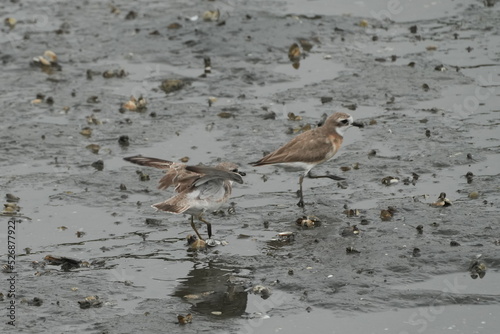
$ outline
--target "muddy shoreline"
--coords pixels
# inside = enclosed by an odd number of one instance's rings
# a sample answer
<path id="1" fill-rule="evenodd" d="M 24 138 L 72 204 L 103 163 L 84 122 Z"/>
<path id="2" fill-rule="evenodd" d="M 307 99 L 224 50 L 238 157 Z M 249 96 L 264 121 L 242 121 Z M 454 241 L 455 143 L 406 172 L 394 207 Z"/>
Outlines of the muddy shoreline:
<path id="1" fill-rule="evenodd" d="M 16 224 L 17 327 L 2 323 L 2 331 L 17 333 L 64 332 L 116 333 L 195 332 L 252 333 L 319 331 L 391 333 L 416 332 L 439 333 L 450 327 L 458 333 L 492 333 L 498 328 L 499 228 L 499 179 L 500 25 L 499 4 L 489 7 L 478 1 L 412 4 L 403 4 L 401 10 L 377 19 L 388 4 L 380 2 L 355 8 L 341 1 L 336 15 L 321 0 L 304 9 L 298 1 L 254 3 L 207 1 L 111 3 L 89 1 L 79 4 L 50 1 L 41 6 L 30 1 L 15 1 L 4 7 L 4 18 L 15 17 L 17 24 L 2 26 L 2 125 L 1 190 L 19 197 L 20 214 L 32 218 Z M 172 194 L 155 189 L 162 171 L 129 165 L 122 158 L 137 154 L 211 165 L 223 160 L 238 162 L 247 174 L 244 185 L 235 185 L 232 198 L 221 212 L 208 215 L 217 238 L 228 243 L 205 252 L 189 252 L 184 238 L 191 232 L 187 217 L 156 213 L 149 206 Z M 366 128 L 349 130 L 337 158 L 313 171 L 344 176 L 347 182 L 305 179 L 304 183 L 305 211 L 296 206 L 297 175 L 272 167 L 253 168 L 249 164 L 337 110 L 349 113 Z M 67 256 L 89 264 L 69 271 L 43 262 L 46 255 Z M 29 64 L 49 49 L 58 55 L 58 68 Z M 132 96 L 146 98 L 148 108 L 141 112 L 119 109 Z M 288 59 L 288 49 L 294 43 L 301 44 L 302 56 L 297 70 Z M 310 229 L 296 225 L 298 217 L 315 216 L 322 224 Z M 165 94 L 160 83 L 171 78 L 185 83 L 180 89 Z M 442 191 L 454 203 L 448 207 L 431 207 Z M 473 279 L 474 264 L 485 265 L 485 277 Z M 203 12 L 219 9 L 220 19 L 204 21 Z M 178 325 L 177 315 L 193 314 L 192 324 Z M 278 232 L 294 231 L 294 240 L 278 241 Z M 96 295 L 99 301 L 84 309 L 77 303 Z M 7 285 L 1 284 L 3 310 L 9 302 Z M 391 220 L 381 220 L 381 210 L 396 209 Z M 357 225 L 360 234 L 342 235 L 346 227 Z M 204 57 L 211 57 L 212 72 L 204 74 Z M 7 245 L 7 228 L 0 231 L 0 245 Z M 136 171 L 149 174 L 149 181 L 141 181 Z M 1 247 L 2 264 L 7 262 L 7 248 Z M 387 186 L 381 181 L 389 175 L 396 181 Z M 290 120 L 288 113 L 300 116 L 301 120 Z M 0 275 L 6 278 L 11 274 L 6 269 Z M 265 296 L 257 285 L 271 292 Z"/>

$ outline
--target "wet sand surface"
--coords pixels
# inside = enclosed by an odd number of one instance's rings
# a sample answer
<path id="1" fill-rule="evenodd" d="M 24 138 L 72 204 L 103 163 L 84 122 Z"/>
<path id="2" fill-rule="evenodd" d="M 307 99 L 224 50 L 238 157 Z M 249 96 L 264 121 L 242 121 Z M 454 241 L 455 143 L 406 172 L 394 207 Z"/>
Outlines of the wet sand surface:
<path id="1" fill-rule="evenodd" d="M 2 6 L 3 18 L 17 18 L 15 26 L 4 25 L 0 36 L 2 65 L 1 106 L 1 193 L 19 196 L 21 223 L 16 223 L 16 327 L 8 325 L 8 269 L 0 273 L 2 332 L 29 333 L 174 333 L 303 333 L 309 330 L 321 333 L 495 333 L 499 327 L 500 235 L 499 220 L 500 3 L 488 7 L 481 1 L 414 1 L 393 6 L 391 2 L 307 1 L 223 1 L 115 2 L 12 1 Z M 186 156 L 191 164 L 215 165 L 220 161 L 236 161 L 247 174 L 242 185 L 235 184 L 231 201 L 218 212 L 205 215 L 213 225 L 215 238 L 225 243 L 204 252 L 188 251 L 186 236 L 192 233 L 187 216 L 156 212 L 149 206 L 171 196 L 173 192 L 156 190 L 162 171 L 129 164 L 122 158 L 138 154 L 178 161 Z M 344 183 L 321 178 L 304 180 L 305 210 L 297 206 L 298 175 L 273 167 L 252 167 L 248 165 L 336 111 L 348 112 L 366 127 L 349 129 L 337 158 L 314 169 L 315 174 L 329 173 L 347 178 Z M 85 261 L 89 264 L 67 270 L 43 260 L 48 255 Z M 32 66 L 30 61 L 50 49 L 58 55 L 58 66 Z M 119 109 L 132 96 L 146 98 L 147 109 L 140 112 Z M 2 264 L 7 263 L 8 217 L 4 217 L 0 237 Z M 297 70 L 287 56 L 291 44 L 298 43 L 301 53 Z M 168 93 L 159 88 L 168 79 L 181 80 L 182 88 Z M 297 226 L 297 218 L 314 217 L 319 220 L 313 228 Z M 442 191 L 453 204 L 449 207 L 432 207 Z M 219 20 L 203 20 L 204 11 L 220 10 Z M 192 323 L 179 324 L 176 316 L 192 313 Z M 204 75 L 204 58 L 210 56 L 212 71 Z M 295 237 L 281 241 L 277 233 L 291 231 Z M 392 218 L 381 220 L 381 210 L 392 211 Z M 138 171 L 149 175 L 149 180 L 141 181 Z M 348 233 L 354 225 L 360 233 Z"/>

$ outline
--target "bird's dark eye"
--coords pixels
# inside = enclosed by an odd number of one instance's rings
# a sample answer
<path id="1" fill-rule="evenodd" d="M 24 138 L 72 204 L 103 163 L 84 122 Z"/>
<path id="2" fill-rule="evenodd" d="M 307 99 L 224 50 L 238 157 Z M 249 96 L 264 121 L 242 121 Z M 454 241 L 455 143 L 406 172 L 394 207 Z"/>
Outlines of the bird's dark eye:
<path id="1" fill-rule="evenodd" d="M 237 169 L 233 169 L 232 172 L 234 173 L 238 173 L 238 169 L 236 168 Z"/>
<path id="2" fill-rule="evenodd" d="M 342 119 L 344 120 L 340 121 L 340 123 L 344 124 L 348 124 L 349 123 L 348 119 Z"/>

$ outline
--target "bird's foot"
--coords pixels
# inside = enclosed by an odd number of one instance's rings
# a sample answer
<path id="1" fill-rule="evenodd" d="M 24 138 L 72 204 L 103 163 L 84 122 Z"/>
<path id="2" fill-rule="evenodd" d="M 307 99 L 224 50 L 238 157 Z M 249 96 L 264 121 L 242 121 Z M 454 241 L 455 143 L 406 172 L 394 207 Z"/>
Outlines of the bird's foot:
<path id="1" fill-rule="evenodd" d="M 345 180 L 345 178 L 336 176 L 334 175 L 327 175 L 325 176 L 333 180 L 340 181 Z"/>

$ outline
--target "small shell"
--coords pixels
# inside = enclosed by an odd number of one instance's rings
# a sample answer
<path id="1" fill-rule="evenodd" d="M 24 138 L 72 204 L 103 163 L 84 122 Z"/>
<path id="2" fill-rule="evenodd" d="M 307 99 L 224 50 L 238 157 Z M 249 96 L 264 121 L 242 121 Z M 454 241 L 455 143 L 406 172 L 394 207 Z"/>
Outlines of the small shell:
<path id="1" fill-rule="evenodd" d="M 192 314 L 188 314 L 185 316 L 181 315 L 177 315 L 178 323 L 183 325 L 192 322 Z"/>
<path id="2" fill-rule="evenodd" d="M 206 21 L 218 21 L 220 17 L 220 12 L 218 9 L 214 11 L 205 11 L 202 15 L 203 20 Z"/>
<path id="3" fill-rule="evenodd" d="M 49 50 L 48 50 L 44 52 L 44 57 L 51 63 L 57 63 L 57 56 L 53 51 Z"/>
<path id="4" fill-rule="evenodd" d="M 122 105 L 122 108 L 126 110 L 132 111 L 136 111 L 137 110 L 137 106 L 135 102 L 131 100 L 128 101 Z"/>

